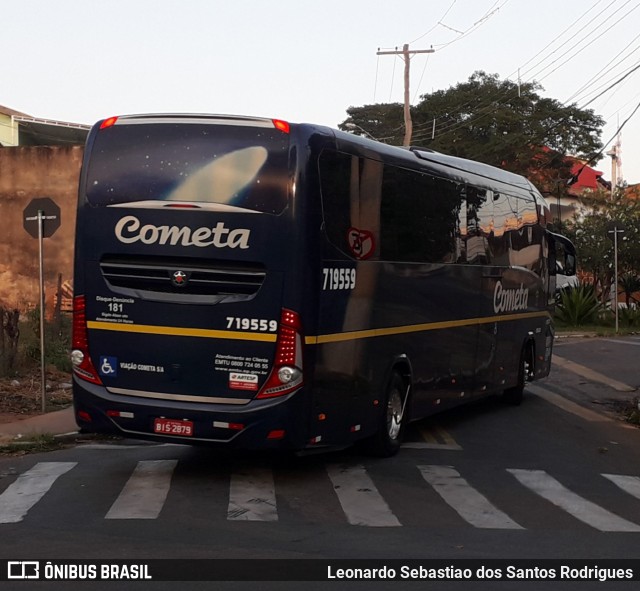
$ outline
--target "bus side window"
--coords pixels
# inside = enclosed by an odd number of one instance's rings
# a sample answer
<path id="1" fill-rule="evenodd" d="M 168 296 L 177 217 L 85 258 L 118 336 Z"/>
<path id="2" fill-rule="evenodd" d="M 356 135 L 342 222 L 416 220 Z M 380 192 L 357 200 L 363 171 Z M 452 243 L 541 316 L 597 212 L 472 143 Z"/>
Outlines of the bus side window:
<path id="1" fill-rule="evenodd" d="M 547 232 L 549 240 L 549 272 L 552 277 L 551 285 L 553 290 L 555 291 L 570 287 L 574 287 L 578 285 L 578 281 L 576 277 L 576 255 L 575 248 L 572 242 L 564 236 L 550 232 Z"/>
<path id="2" fill-rule="evenodd" d="M 329 241 L 342 251 L 347 252 L 347 235 L 350 225 L 350 204 L 349 193 L 351 170 L 351 158 L 347 155 L 327 150 L 322 153 L 319 159 L 319 170 L 324 226 L 324 230 Z"/>
<path id="3" fill-rule="evenodd" d="M 567 276 L 575 276 L 576 272 L 576 252 L 573 243 L 567 238 L 558 234 L 548 232 L 550 240 L 550 268 L 552 273 L 561 274 Z"/>
<path id="4" fill-rule="evenodd" d="M 375 260 L 378 256 L 380 228 L 380 198 L 382 171 L 383 166 L 381 162 L 343 153 L 326 150 L 320 155 L 319 166 L 323 212 L 324 228 L 327 238 L 333 245 L 352 258 Z"/>
<path id="5" fill-rule="evenodd" d="M 488 239 L 492 228 L 493 220 L 493 202 L 487 198 L 487 191 L 468 184 L 466 192 L 467 200 L 467 225 L 466 242 L 467 262 L 473 264 L 491 264 L 490 250 Z"/>

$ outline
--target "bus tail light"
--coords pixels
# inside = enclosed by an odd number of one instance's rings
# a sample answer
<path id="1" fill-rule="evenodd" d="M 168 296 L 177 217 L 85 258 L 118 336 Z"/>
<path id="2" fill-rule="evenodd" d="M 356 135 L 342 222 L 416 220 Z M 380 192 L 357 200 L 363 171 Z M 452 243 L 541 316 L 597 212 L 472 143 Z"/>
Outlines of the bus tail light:
<path id="1" fill-rule="evenodd" d="M 284 133 L 289 134 L 290 132 L 290 124 L 287 122 L 282 120 L 274 119 L 272 121 L 273 123 L 275 128 Z"/>
<path id="2" fill-rule="evenodd" d="M 105 129 L 114 126 L 118 118 L 117 116 L 113 116 L 115 117 L 110 117 L 102 121 L 100 125 L 100 130 Z"/>
<path id="3" fill-rule="evenodd" d="M 256 398 L 261 399 L 282 396 L 290 393 L 299 388 L 303 384 L 302 339 L 301 332 L 302 328 L 299 315 L 291 310 L 283 309 L 282 311 L 279 330 L 277 338 L 274 364 L 270 374 Z"/>
<path id="4" fill-rule="evenodd" d="M 88 348 L 88 335 L 86 317 L 86 301 L 85 296 L 75 296 L 73 302 L 72 347 L 71 358 L 74 373 L 79 377 L 91 383 L 103 385 L 94 366 L 90 358 Z"/>

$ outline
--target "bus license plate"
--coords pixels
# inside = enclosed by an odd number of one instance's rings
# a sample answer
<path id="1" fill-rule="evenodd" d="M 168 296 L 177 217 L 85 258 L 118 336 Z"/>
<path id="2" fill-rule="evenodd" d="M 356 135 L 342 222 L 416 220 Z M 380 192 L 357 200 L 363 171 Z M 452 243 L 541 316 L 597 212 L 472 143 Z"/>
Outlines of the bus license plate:
<path id="1" fill-rule="evenodd" d="M 185 420 L 176 420 L 160 418 L 156 418 L 154 422 L 154 433 L 183 436 L 193 436 L 193 422 Z"/>

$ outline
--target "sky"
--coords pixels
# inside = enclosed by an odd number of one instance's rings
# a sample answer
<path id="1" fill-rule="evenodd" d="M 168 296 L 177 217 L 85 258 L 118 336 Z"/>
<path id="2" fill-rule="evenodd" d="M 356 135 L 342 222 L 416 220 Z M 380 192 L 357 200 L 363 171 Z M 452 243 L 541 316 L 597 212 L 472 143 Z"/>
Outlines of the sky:
<path id="1" fill-rule="evenodd" d="M 467 80 L 477 69 L 512 81 L 540 82 L 543 96 L 593 110 L 607 121 L 601 136 L 608 152 L 622 124 L 622 177 L 630 184 L 640 182 L 640 109 L 633 115 L 640 102 L 640 0 L 324 0 L 101 0 L 0 0 L 0 104 L 35 117 L 90 124 L 109 116 L 128 113 L 181 112 L 251 115 L 336 126 L 347 117 L 346 108 L 378 102 L 403 102 L 403 61 L 399 56 L 376 56 L 378 50 L 393 50 L 408 42 L 411 49 L 435 49 L 432 54 L 416 54 L 411 60 L 411 102 L 416 105 L 422 94 L 445 89 Z M 611 180 L 611 158 L 605 157 L 594 166 Z"/>

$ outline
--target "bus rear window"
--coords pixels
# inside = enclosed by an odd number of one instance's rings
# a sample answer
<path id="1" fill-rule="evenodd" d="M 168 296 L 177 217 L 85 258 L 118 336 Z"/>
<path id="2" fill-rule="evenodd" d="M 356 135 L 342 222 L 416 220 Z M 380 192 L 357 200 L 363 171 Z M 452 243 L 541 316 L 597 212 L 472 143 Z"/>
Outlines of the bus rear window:
<path id="1" fill-rule="evenodd" d="M 199 204 L 204 207 L 275 214 L 281 213 L 287 204 L 289 136 L 276 129 L 261 127 L 212 124 L 201 122 L 128 123 L 124 122 L 98 131 L 92 147 L 87 170 L 86 193 L 89 204 L 96 206 L 114 206 L 125 204 L 152 207 L 167 204 Z"/>

